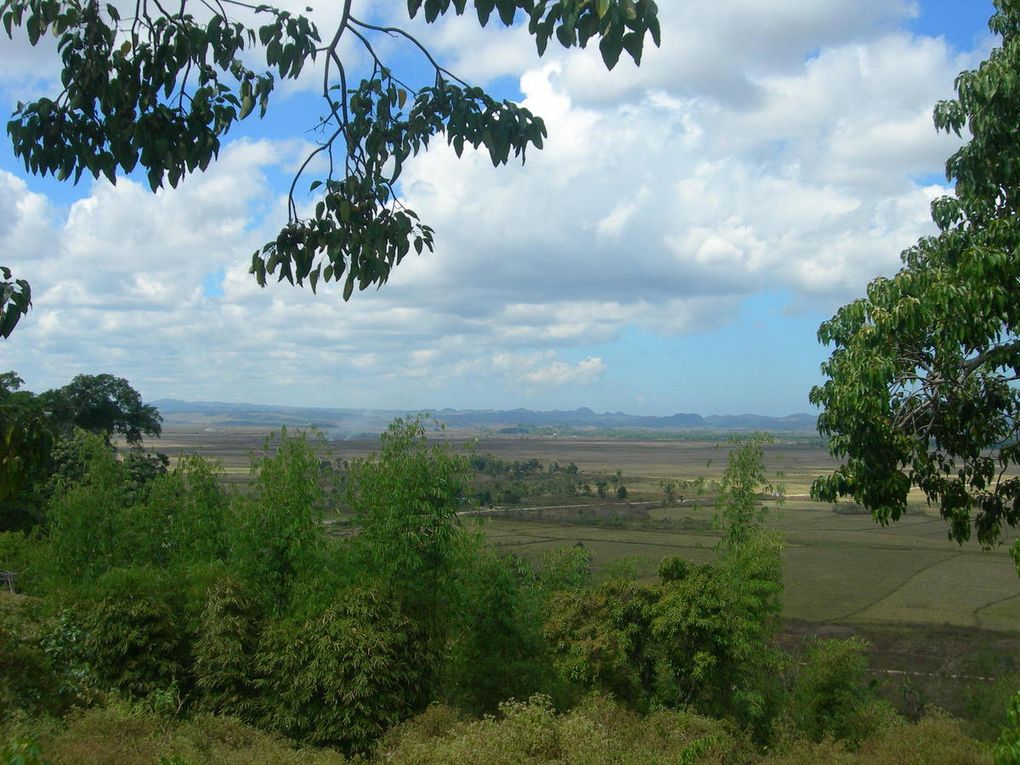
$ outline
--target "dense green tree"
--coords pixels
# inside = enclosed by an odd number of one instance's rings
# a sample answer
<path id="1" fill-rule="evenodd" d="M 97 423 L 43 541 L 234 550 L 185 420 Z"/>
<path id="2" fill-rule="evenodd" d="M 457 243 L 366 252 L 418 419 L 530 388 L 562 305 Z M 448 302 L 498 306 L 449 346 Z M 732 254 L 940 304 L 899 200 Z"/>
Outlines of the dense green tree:
<path id="1" fill-rule="evenodd" d="M 1002 731 L 994 751 L 995 765 L 1017 765 L 1020 761 L 1020 691 L 1010 701 L 1007 711 L 1007 722 Z"/>
<path id="2" fill-rule="evenodd" d="M 208 590 L 196 637 L 194 651 L 196 686 L 201 695 L 201 707 L 215 713 L 232 716 L 249 721 L 256 720 L 260 710 L 255 686 L 256 674 L 256 657 L 264 616 L 256 601 L 241 583 L 228 577 L 223 577 Z"/>
<path id="3" fill-rule="evenodd" d="M 2 0 L 0 18 L 8 35 L 25 35 L 33 46 L 45 37 L 56 37 L 61 60 L 61 93 L 18 105 L 7 127 L 14 151 L 30 172 L 77 180 L 86 173 L 111 179 L 140 167 L 153 190 L 209 165 L 217 156 L 226 132 L 256 109 L 264 116 L 277 81 L 296 77 L 314 62 L 322 63 L 322 113 L 308 121 L 319 142 L 291 183 L 287 223 L 276 237 L 253 255 L 251 271 L 263 286 L 270 274 L 315 288 L 319 280 L 344 282 L 343 297 L 349 298 L 355 286 L 381 285 L 413 245 L 418 254 L 433 247 L 433 231 L 397 198 L 395 190 L 404 163 L 442 133 L 459 155 L 466 145 L 486 148 L 494 165 L 507 164 L 511 153 L 523 160 L 528 147 L 541 148 L 547 131 L 542 120 L 511 101 L 498 101 L 449 72 L 406 30 L 376 25 L 358 16 L 352 0 L 338 4 L 334 23 L 323 35 L 306 16 L 263 4 L 180 2 L 168 7 L 152 0 L 125 7 L 85 0 Z M 612 68 L 624 52 L 639 64 L 647 35 L 658 45 L 661 32 L 653 0 L 475 0 L 473 7 L 483 27 L 495 12 L 503 23 L 526 22 L 540 55 L 554 36 L 564 47 L 585 46 L 595 38 L 606 66 Z M 378 55 L 386 38 L 398 38 L 423 57 L 431 72 L 421 83 L 393 71 Z M 0 334 L 7 335 L 28 306 L 28 286 L 4 269 L 0 292 Z M 432 22 L 448 13 L 464 14 L 468 0 L 407 0 L 407 15 Z M 319 154 L 328 158 L 326 176 L 310 182 L 309 192 L 318 190 L 319 200 L 309 218 L 299 214 L 298 184 Z M 348 55 L 346 43 L 358 46 L 370 65 L 357 68 L 358 52 Z"/>
<path id="4" fill-rule="evenodd" d="M 786 713 L 798 730 L 812 740 L 818 742 L 828 738 L 845 741 L 852 745 L 857 745 L 897 719 L 895 713 L 887 703 L 878 700 L 873 693 L 874 680 L 867 678 L 868 646 L 867 641 L 855 637 L 843 640 L 819 640 L 810 647 L 799 666 L 786 703 Z"/>
<path id="5" fill-rule="evenodd" d="M 33 489 L 46 481 L 51 462 L 50 457 L 57 435 L 56 423 L 52 417 L 31 399 L 16 394 L 0 401 L 0 530 L 26 530 L 39 521 L 40 502 Z"/>
<path id="6" fill-rule="evenodd" d="M 516 556 L 505 556 L 491 548 L 483 547 L 484 539 L 479 538 L 476 546 L 469 547 L 462 563 L 458 567 L 457 594 L 444 666 L 443 696 L 459 707 L 474 714 L 495 713 L 500 703 L 510 698 L 525 699 L 540 691 L 550 691 L 551 668 L 542 634 L 542 599 L 529 566 Z"/>
<path id="7" fill-rule="evenodd" d="M 409 614 L 431 622 L 437 632 L 442 632 L 451 595 L 447 585 L 454 573 L 454 566 L 467 539 L 456 513 L 464 503 L 467 461 L 446 443 L 429 444 L 424 419 L 395 420 L 382 435 L 380 453 L 352 463 L 348 477 L 348 503 L 355 513 L 361 530 L 356 541 L 368 557 L 371 574 L 391 588 Z"/>
<path id="8" fill-rule="evenodd" d="M 648 609 L 652 639 L 660 646 L 670 681 L 659 686 L 659 693 L 668 704 L 689 704 L 707 714 L 733 716 L 760 731 L 775 712 L 781 655 L 772 642 L 778 622 L 777 602 L 773 597 L 781 570 L 777 548 L 754 537 L 744 543 L 741 557 L 726 556 L 717 564 L 692 567 L 685 572 L 670 571 L 676 578 L 662 582 L 658 599 Z"/>
<path id="9" fill-rule="evenodd" d="M 79 436 L 72 443 L 75 454 L 74 462 L 81 465 L 81 473 L 70 480 L 58 479 L 53 497 L 48 506 L 46 524 L 49 535 L 51 553 L 60 579 L 71 582 L 87 582 L 95 579 L 114 567 L 129 565 L 136 554 L 134 526 L 126 521 L 132 498 L 126 469 L 100 436 L 79 431 Z"/>
<path id="10" fill-rule="evenodd" d="M 264 726 L 296 739 L 320 745 L 338 745 L 349 751 L 365 751 L 373 741 L 393 725 L 426 705 L 429 669 L 419 652 L 424 643 L 417 634 L 417 626 L 402 613 L 397 603 L 379 590 L 359 588 L 336 593 L 334 602 L 317 615 L 301 621 L 281 620 L 269 625 L 263 635 L 256 661 Z"/>
<path id="11" fill-rule="evenodd" d="M 722 537 L 716 547 L 716 561 L 710 565 L 690 566 L 677 559 L 665 559 L 659 567 L 661 582 L 659 599 L 650 608 L 652 637 L 659 643 L 672 683 L 665 691 L 671 703 L 689 703 L 708 714 L 733 716 L 752 727 L 759 737 L 766 735 L 768 723 L 777 710 L 779 672 L 782 667 L 781 655 L 773 640 L 780 622 L 782 586 L 782 544 L 779 535 L 761 528 L 767 514 L 760 497 L 775 492 L 764 463 L 765 436 L 756 435 L 745 441 L 733 442 L 718 499 Z"/>
<path id="12" fill-rule="evenodd" d="M 189 619 L 186 610 L 184 581 L 174 573 L 150 567 L 113 568 L 96 581 L 75 592 L 74 619 L 82 629 L 81 655 L 100 687 L 114 689 L 138 698 L 176 686 L 184 689 L 192 682 Z"/>
<path id="13" fill-rule="evenodd" d="M 564 591 L 577 591 L 592 585 L 592 568 L 593 560 L 591 552 L 580 542 L 572 546 L 558 545 L 545 550 L 541 557 L 538 575 L 540 585 L 549 593 Z"/>
<path id="14" fill-rule="evenodd" d="M 139 393 L 124 379 L 108 374 L 91 375 L 79 374 L 67 385 L 41 394 L 40 399 L 45 408 L 53 413 L 65 433 L 70 433 L 76 427 L 93 433 L 122 434 L 129 445 L 140 445 L 144 435 L 160 436 L 163 419 L 155 406 L 144 404 Z"/>
<path id="15" fill-rule="evenodd" d="M 657 593 L 652 587 L 621 579 L 612 579 L 590 588 L 556 593 L 547 604 L 544 632 L 553 654 L 555 667 L 567 680 L 583 689 L 596 689 L 610 693 L 633 707 L 645 707 L 654 693 L 656 649 L 650 627 L 650 609 L 657 600 Z"/>
<path id="16" fill-rule="evenodd" d="M 81 479 L 86 471 L 86 454 L 79 448 L 80 432 L 102 433 L 108 446 L 112 434 L 121 434 L 132 448 L 121 453 L 133 490 L 144 495 L 151 480 L 166 471 L 169 461 L 165 455 L 145 452 L 141 446 L 142 434 L 160 436 L 162 419 L 155 407 L 143 403 L 140 396 L 125 379 L 106 374 L 77 376 L 67 385 L 38 395 L 22 389 L 23 381 L 14 371 L 0 373 L 0 529 L 28 529 L 43 520 L 43 510 L 58 482 L 72 483 Z"/>
<path id="17" fill-rule="evenodd" d="M 955 194 L 934 200 L 931 210 L 938 233 L 922 238 L 902 255 L 903 267 L 893 278 L 878 278 L 867 287 L 867 296 L 845 306 L 819 328 L 819 340 L 835 347 L 822 369 L 828 380 L 812 390 L 811 401 L 823 408 L 818 425 L 833 454 L 845 462 L 833 475 L 815 481 L 812 493 L 828 502 L 845 495 L 869 509 L 882 524 L 900 518 L 912 488 L 919 488 L 949 523 L 949 536 L 962 543 L 974 533 L 984 547 L 1000 542 L 1007 527 L 1020 524 L 1020 480 L 1010 468 L 1020 462 L 1020 303 L 1017 298 L 1020 234 L 1020 140 L 1015 129 L 1020 119 L 1020 6 L 1011 0 L 996 0 L 990 27 L 1002 41 L 975 70 L 962 72 L 956 80 L 956 98 L 937 104 L 934 115 L 937 129 L 971 137 L 946 163 L 947 178 L 955 184 Z M 1012 549 L 1020 566 L 1020 543 Z"/>
<path id="18" fill-rule="evenodd" d="M 235 497 L 231 560 L 244 582 L 264 609 L 271 614 L 281 615 L 290 608 L 294 588 L 304 573 L 319 561 L 323 537 L 321 525 L 324 509 L 322 505 L 324 491 L 320 479 L 320 461 L 306 435 L 293 436 L 284 429 L 275 445 L 268 439 L 262 454 L 254 457 L 252 468 L 256 474 L 254 490 L 250 495 Z M 274 445 L 276 454 L 269 454 Z"/>

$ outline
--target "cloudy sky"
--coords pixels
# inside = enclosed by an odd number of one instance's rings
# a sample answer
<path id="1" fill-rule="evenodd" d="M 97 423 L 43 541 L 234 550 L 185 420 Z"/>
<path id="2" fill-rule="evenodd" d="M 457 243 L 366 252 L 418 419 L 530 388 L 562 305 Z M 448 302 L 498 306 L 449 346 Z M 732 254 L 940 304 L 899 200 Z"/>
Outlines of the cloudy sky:
<path id="1" fill-rule="evenodd" d="M 440 143 L 406 167 L 401 187 L 407 201 L 438 234 L 435 254 L 407 258 L 382 289 L 358 293 L 346 304 L 332 287 L 315 295 L 285 283 L 260 289 L 247 273 L 251 253 L 280 228 L 289 176 L 315 140 L 307 131 L 321 111 L 313 71 L 277 95 L 266 121 L 252 117 L 232 133 L 215 167 L 155 196 L 132 179 L 63 185 L 26 174 L 5 141 L 0 147 L 0 260 L 33 284 L 34 308 L 9 341 L 0 341 L 0 369 L 16 369 L 34 391 L 60 385 L 81 371 L 127 377 L 145 397 L 347 407 L 420 408 L 576 408 L 662 414 L 677 412 L 785 414 L 811 410 L 806 397 L 828 352 L 815 341 L 817 326 L 877 275 L 896 271 L 900 251 L 931 230 L 928 202 L 946 191 L 943 166 L 959 141 L 933 132 L 933 102 L 951 96 L 955 74 L 980 62 L 995 42 L 986 29 L 991 0 L 660 0 L 663 43 L 637 68 L 626 61 L 607 74 L 596 52 L 550 50 L 539 60 L 524 28 L 481 30 L 470 17 L 428 27 L 411 24 L 456 74 L 524 104 L 545 119 L 550 132 L 545 151 L 530 154 L 526 165 L 493 169 L 485 155 L 456 156 Z M 53 48 L 1 40 L 0 97 L 4 107 L 55 91 Z M 377 17 L 397 12 L 404 3 L 362 0 Z M 414 58 L 393 50 L 402 66 L 417 67 Z"/>

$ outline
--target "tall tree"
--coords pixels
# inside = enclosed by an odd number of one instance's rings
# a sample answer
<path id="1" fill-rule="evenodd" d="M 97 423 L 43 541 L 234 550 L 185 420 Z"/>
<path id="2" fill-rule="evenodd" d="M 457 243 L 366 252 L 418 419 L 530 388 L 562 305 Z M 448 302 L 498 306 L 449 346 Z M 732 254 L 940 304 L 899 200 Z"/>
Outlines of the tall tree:
<path id="1" fill-rule="evenodd" d="M 38 395 L 20 388 L 24 382 L 14 371 L 0 373 L 0 530 L 29 528 L 40 520 L 45 503 L 57 479 L 72 480 L 82 476 L 86 468 L 77 438 L 82 430 L 102 435 L 108 448 L 112 434 L 121 434 L 130 445 L 137 447 L 126 454 L 124 462 L 132 483 L 141 488 L 154 476 L 165 471 L 168 461 L 164 454 L 145 454 L 140 447 L 143 435 L 160 436 L 162 419 L 155 406 L 144 404 L 139 393 L 124 379 L 107 374 L 77 376 L 67 385 Z"/>
<path id="2" fill-rule="evenodd" d="M 990 28 L 1002 41 L 975 70 L 962 72 L 956 80 L 956 98 L 938 103 L 933 114 L 937 129 L 971 137 L 946 163 L 947 178 L 955 184 L 955 193 L 932 202 L 932 216 L 939 233 L 922 238 L 902 254 L 903 268 L 892 278 L 878 278 L 869 284 L 866 296 L 843 307 L 819 329 L 819 340 L 835 347 L 822 369 L 828 380 L 811 391 L 811 401 L 824 408 L 818 424 L 833 454 L 845 462 L 834 474 L 815 481 L 812 493 L 827 502 L 847 494 L 866 507 L 883 523 L 898 519 L 907 507 L 908 493 L 915 487 L 940 508 L 952 538 L 962 543 L 974 533 L 983 547 L 998 544 L 1006 528 L 1020 524 L 1020 479 L 1009 473 L 1020 461 L 1020 301 L 1016 300 L 1020 283 L 1020 171 L 1020 7 L 1012 0 L 996 0 Z M 1020 567 L 1020 542 L 1012 550 Z"/>
<path id="3" fill-rule="evenodd" d="M 162 418 L 155 406 L 144 404 L 140 395 L 126 379 L 107 374 L 91 375 L 79 374 L 66 386 L 42 393 L 40 398 L 56 418 L 65 432 L 78 428 L 95 433 L 104 432 L 108 435 L 118 433 L 123 435 L 128 444 L 139 445 L 144 435 L 160 436 Z"/>
<path id="4" fill-rule="evenodd" d="M 7 127 L 14 151 L 30 172 L 78 181 L 85 172 L 115 182 L 120 175 L 141 167 L 154 191 L 214 162 L 226 132 L 256 109 L 265 116 L 277 80 L 295 78 L 314 62 L 321 65 L 322 114 L 308 121 L 319 142 L 298 171 L 290 187 L 287 221 L 276 238 L 254 253 L 250 270 L 262 286 L 270 275 L 293 282 L 342 281 L 345 301 L 358 288 L 382 284 L 412 246 L 419 253 L 433 247 L 433 230 L 402 204 L 394 190 L 404 163 L 442 133 L 459 155 L 466 145 L 486 148 L 494 165 L 507 163 L 511 153 L 523 161 L 528 147 L 541 148 L 547 131 L 542 120 L 509 100 L 498 101 L 450 73 L 407 30 L 373 23 L 355 14 L 354 0 L 338 3 L 335 24 L 324 36 L 308 17 L 265 4 L 253 5 L 235 0 L 212 3 L 183 0 L 168 6 L 149 0 L 119 7 L 94 0 L 1 0 L 0 18 L 8 35 L 23 34 L 34 45 L 45 36 L 56 36 L 61 59 L 61 93 L 18 105 Z M 473 0 L 479 24 L 486 26 L 494 11 L 504 25 L 524 20 L 541 56 L 553 36 L 565 47 L 584 46 L 596 38 L 606 67 L 613 68 L 624 52 L 639 64 L 646 36 L 661 41 L 656 4 L 651 0 Z M 394 37 L 421 55 L 431 73 L 421 84 L 392 70 L 378 54 L 380 42 Z M 27 307 L 28 286 L 13 282 L 5 269 L 0 314 L 0 334 L 7 334 Z M 431 23 L 450 13 L 466 13 L 468 0 L 407 0 L 407 13 Z M 297 186 L 319 154 L 326 158 L 327 172 L 307 187 L 320 195 L 311 217 L 299 213 Z M 360 46 L 370 65 L 357 70 L 341 44 Z M 259 56 L 266 68 L 253 64 Z"/>

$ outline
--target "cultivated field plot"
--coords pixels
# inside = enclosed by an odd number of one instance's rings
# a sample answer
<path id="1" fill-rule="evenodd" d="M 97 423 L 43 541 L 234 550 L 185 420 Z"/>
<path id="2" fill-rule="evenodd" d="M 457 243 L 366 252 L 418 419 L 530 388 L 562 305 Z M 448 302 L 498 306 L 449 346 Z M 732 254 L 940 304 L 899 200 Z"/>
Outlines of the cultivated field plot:
<path id="1" fill-rule="evenodd" d="M 982 552 L 975 543 L 961 547 L 947 540 L 943 520 L 919 512 L 883 529 L 865 515 L 838 515 L 826 506 L 797 501 L 793 507 L 775 511 L 769 525 L 784 532 L 784 617 L 815 622 L 886 622 L 940 624 L 1020 631 L 1020 582 L 1014 564 L 1005 551 Z M 557 545 L 582 543 L 591 551 L 596 568 L 603 568 L 622 558 L 631 558 L 640 578 L 652 579 L 659 559 L 676 554 L 694 562 L 710 561 L 717 535 L 710 530 L 621 529 L 500 519 L 494 514 L 482 527 L 495 545 L 536 560 L 545 549 Z M 712 507 L 662 509 L 653 515 L 710 520 Z"/>
<path id="2" fill-rule="evenodd" d="M 795 443 L 779 443 L 766 449 L 766 462 L 773 473 L 780 473 L 788 498 L 768 523 L 785 534 L 785 616 L 790 619 L 861 624 L 903 623 L 971 627 L 1020 632 L 1020 578 L 1004 547 L 987 553 L 972 542 L 961 547 L 947 539 L 945 522 L 919 501 L 900 522 L 881 528 L 869 516 L 805 500 L 812 479 L 835 466 L 821 448 Z M 443 437 L 508 460 L 575 463 L 583 476 L 609 476 L 620 470 L 632 501 L 602 503 L 610 515 L 626 507 L 647 510 L 647 522 L 607 525 L 570 523 L 570 511 L 558 511 L 554 520 L 538 518 L 502 518 L 498 509 L 482 523 L 493 544 L 528 558 L 536 558 L 548 547 L 581 542 L 592 552 L 596 568 L 604 568 L 621 559 L 632 559 L 639 576 L 651 579 L 661 558 L 677 554 L 697 563 L 710 560 L 717 536 L 711 525 L 714 509 L 702 506 L 658 507 L 662 478 L 719 480 L 727 462 L 726 442 L 643 441 L 573 438 L 497 437 L 472 440 L 466 434 L 446 432 Z M 250 452 L 261 449 L 268 430 L 256 428 L 209 429 L 177 427 L 168 428 L 156 447 L 172 455 L 191 451 L 221 461 L 229 481 L 248 481 Z M 330 443 L 333 455 L 349 459 L 366 455 L 379 447 L 376 438 Z M 593 507 L 593 499 L 577 499 L 579 509 Z"/>

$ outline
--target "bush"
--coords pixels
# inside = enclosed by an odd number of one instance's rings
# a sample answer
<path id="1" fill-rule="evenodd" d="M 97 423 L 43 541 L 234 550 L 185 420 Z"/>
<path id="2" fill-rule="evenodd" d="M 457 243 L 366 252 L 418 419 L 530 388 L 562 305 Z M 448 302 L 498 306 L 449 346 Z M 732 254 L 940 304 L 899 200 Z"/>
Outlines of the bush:
<path id="1" fill-rule="evenodd" d="M 995 749 L 995 759 L 996 765 L 1020 765 L 1020 691 L 1012 697 L 1007 710 L 1007 719 L 1006 724 L 1003 728 Z"/>
<path id="2" fill-rule="evenodd" d="M 916 725 L 899 719 L 863 741 L 857 752 L 847 751 L 845 744 L 827 738 L 818 743 L 801 739 L 783 742 L 776 751 L 762 761 L 761 765 L 814 765 L 818 763 L 837 765 L 963 765 L 990 765 L 990 757 L 984 746 L 965 735 L 958 722 L 938 710 L 928 712 Z"/>
<path id="3" fill-rule="evenodd" d="M 49 569 L 49 551 L 47 543 L 38 536 L 15 532 L 0 532 L 0 590 L 5 590 L 30 594 L 39 594 Z"/>
<path id="4" fill-rule="evenodd" d="M 476 714 L 495 711 L 499 703 L 509 698 L 526 698 L 548 685 L 552 667 L 546 654 L 538 596 L 531 579 L 530 569 L 520 559 L 502 556 L 489 548 L 473 551 L 473 559 L 460 566 L 459 592 L 453 620 L 451 641 L 447 651 L 444 684 L 446 697 L 462 708 Z"/>
<path id="5" fill-rule="evenodd" d="M 124 520 L 129 498 L 127 471 L 101 437 L 78 431 L 70 445 L 74 447 L 75 467 L 73 478 L 57 480 L 55 492 L 48 509 L 49 540 L 56 571 L 64 580 L 75 583 L 93 581 L 111 568 L 128 564 L 133 551 L 130 537 L 131 525 Z"/>
<path id="6" fill-rule="evenodd" d="M 238 582 L 224 577 L 209 590 L 195 642 L 195 671 L 197 688 L 202 694 L 201 704 L 203 708 L 216 713 L 231 715 L 250 720 L 255 716 L 257 709 L 254 684 L 255 658 L 261 626 L 261 613 L 256 602 Z"/>
<path id="7" fill-rule="evenodd" d="M 429 661 L 420 655 L 421 636 L 390 600 L 372 590 L 354 590 L 339 594 L 336 599 L 319 617 L 298 623 L 285 621 L 270 625 L 264 633 L 257 659 L 258 685 L 261 696 L 261 724 L 297 740 L 318 745 L 336 745 L 348 751 L 363 752 L 391 726 L 424 707 L 422 674 Z"/>
<path id="8" fill-rule="evenodd" d="M 346 761 L 339 753 L 329 750 L 299 749 L 290 742 L 252 728 L 232 718 L 199 715 L 189 720 L 175 723 L 137 705 L 115 703 L 111 705 L 80 712 L 71 717 L 63 730 L 38 737 L 38 747 L 44 760 L 55 765 L 87 763 L 91 765 L 152 765 L 159 763 L 242 765 L 340 765 Z"/>
<path id="9" fill-rule="evenodd" d="M 787 713 L 800 732 L 815 742 L 828 738 L 845 741 L 853 747 L 893 723 L 897 717 L 889 705 L 875 698 L 866 679 L 867 656 L 868 644 L 862 639 L 854 637 L 844 640 L 820 640 L 810 648 L 798 673 L 788 698 Z"/>
<path id="10" fill-rule="evenodd" d="M 226 535 L 228 506 L 228 497 L 220 486 L 215 468 L 200 457 L 192 455 L 182 459 L 174 470 L 156 475 L 146 487 L 145 500 L 137 499 L 125 513 L 126 534 L 130 537 L 130 560 L 133 565 L 151 565 L 164 566 L 224 560 L 229 548 Z"/>
<path id="11" fill-rule="evenodd" d="M 190 648 L 191 638 L 183 584 L 173 574 L 150 568 L 112 569 L 79 596 L 73 608 L 74 620 L 84 632 L 81 653 L 101 686 L 139 698 L 175 685 L 186 690 L 190 685 Z"/>
<path id="12" fill-rule="evenodd" d="M 662 700 L 672 706 L 690 704 L 705 715 L 732 716 L 753 726 L 761 737 L 772 716 L 780 692 L 779 681 L 783 657 L 772 641 L 778 606 L 775 589 L 779 573 L 779 548 L 771 545 L 768 539 L 752 533 L 735 549 L 724 552 L 718 564 L 690 567 L 681 579 L 665 579 L 660 587 L 658 600 L 649 606 L 652 638 L 661 649 L 670 684 L 662 680 Z M 682 574 L 681 567 L 670 565 L 664 571 L 667 577 Z"/>
<path id="13" fill-rule="evenodd" d="M 1012 657 L 1005 657 L 1001 663 L 987 664 L 980 670 L 980 674 L 996 676 L 994 681 L 975 680 L 968 684 L 965 694 L 965 717 L 963 724 L 968 735 L 979 740 L 993 742 L 997 740 L 1003 728 L 1009 725 L 1008 716 L 1012 701 L 1020 686 L 1020 674 L 1007 668 Z"/>
<path id="14" fill-rule="evenodd" d="M 754 751 L 724 723 L 688 713 L 660 712 L 642 718 L 605 697 L 593 696 L 568 713 L 557 716 L 548 697 L 537 696 L 526 702 L 509 702 L 500 706 L 500 718 L 488 717 L 477 721 L 458 722 L 449 710 L 433 707 L 420 717 L 396 728 L 379 745 L 379 760 L 396 765 L 515 765 L 519 763 L 576 763 L 580 765 L 674 765 L 678 763 L 732 763 L 752 761 Z"/>
<path id="15" fill-rule="evenodd" d="M 636 707 L 644 706 L 652 696 L 655 658 L 651 640 L 649 609 L 655 601 L 656 593 L 652 588 L 627 580 L 609 580 L 593 588 L 572 592 L 560 592 L 553 597 L 548 605 L 544 634 L 551 648 L 555 667 L 569 681 L 586 690 L 599 690 L 610 693 L 622 701 Z"/>
<path id="16" fill-rule="evenodd" d="M 33 714 L 45 711 L 57 711 L 60 706 L 57 684 L 40 644 L 40 639 L 43 629 L 39 602 L 25 596 L 0 591 L 0 720 L 19 710 Z"/>
<path id="17" fill-rule="evenodd" d="M 589 586 L 592 580 L 592 555 L 581 543 L 573 546 L 560 545 L 550 548 L 543 553 L 539 569 L 539 583 L 550 593 L 560 591 L 579 590 Z"/>
<path id="18" fill-rule="evenodd" d="M 266 611 L 279 616 L 289 608 L 293 586 L 310 561 L 316 561 L 323 538 L 321 523 L 323 490 L 319 482 L 321 464 L 305 435 L 290 436 L 283 430 L 274 456 L 253 460 L 253 470 L 257 473 L 253 495 L 246 497 L 235 496 L 236 526 L 233 530 L 231 561 L 244 583 Z"/>

